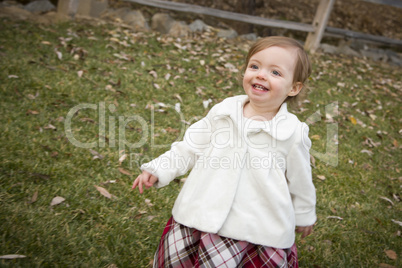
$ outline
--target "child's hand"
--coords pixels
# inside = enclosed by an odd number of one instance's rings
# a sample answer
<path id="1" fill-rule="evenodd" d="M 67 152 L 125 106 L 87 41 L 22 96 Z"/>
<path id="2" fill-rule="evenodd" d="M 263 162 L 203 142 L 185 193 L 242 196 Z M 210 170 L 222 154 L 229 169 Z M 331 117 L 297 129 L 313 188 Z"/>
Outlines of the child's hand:
<path id="1" fill-rule="evenodd" d="M 143 171 L 136 179 L 133 184 L 132 189 L 135 189 L 138 185 L 139 191 L 142 195 L 143 191 L 143 183 L 147 189 L 151 187 L 151 186 L 158 181 L 158 178 L 146 171 Z"/>
<path id="2" fill-rule="evenodd" d="M 296 228 L 296 232 L 298 233 L 302 233 L 302 238 L 304 238 L 312 233 L 313 229 L 313 225 L 309 226 L 301 227 L 300 226 Z"/>

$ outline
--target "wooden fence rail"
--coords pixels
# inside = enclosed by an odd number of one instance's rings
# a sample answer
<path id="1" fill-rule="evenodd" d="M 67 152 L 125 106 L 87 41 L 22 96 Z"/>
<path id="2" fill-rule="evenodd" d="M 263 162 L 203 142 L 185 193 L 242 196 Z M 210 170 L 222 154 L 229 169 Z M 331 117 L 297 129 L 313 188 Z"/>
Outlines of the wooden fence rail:
<path id="1" fill-rule="evenodd" d="M 306 41 L 305 48 L 313 53 L 319 46 L 323 35 L 328 35 L 340 37 L 347 37 L 402 47 L 402 40 L 393 39 L 375 35 L 368 34 L 331 27 L 326 27 L 335 0 L 320 0 L 320 3 L 317 9 L 313 24 L 309 24 L 287 21 L 271 19 L 220 10 L 196 5 L 159 0 L 123 0 L 125 1 L 164 9 L 205 15 L 263 26 L 288 29 L 305 32 L 309 33 Z M 362 0 L 365 1 L 380 4 L 392 5 L 398 7 L 402 7 L 401 0 Z"/>

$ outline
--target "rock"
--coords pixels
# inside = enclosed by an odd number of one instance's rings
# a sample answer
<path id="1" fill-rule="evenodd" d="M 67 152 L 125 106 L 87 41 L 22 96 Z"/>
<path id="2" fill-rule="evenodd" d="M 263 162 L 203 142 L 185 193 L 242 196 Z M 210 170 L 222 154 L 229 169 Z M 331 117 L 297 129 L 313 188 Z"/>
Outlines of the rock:
<path id="1" fill-rule="evenodd" d="M 69 16 L 74 17 L 77 12 L 79 0 L 58 0 L 57 9 L 57 13 L 61 15 L 62 16 Z"/>
<path id="2" fill-rule="evenodd" d="M 402 66 L 402 58 L 398 56 L 391 56 L 390 58 L 390 62 L 395 65 L 400 66 Z"/>
<path id="3" fill-rule="evenodd" d="M 77 11 L 77 15 L 83 16 L 87 16 L 97 18 L 99 18 L 104 11 L 108 8 L 108 1 L 106 0 L 87 0 L 83 1 L 79 1 Z"/>
<path id="4" fill-rule="evenodd" d="M 245 34 L 240 36 L 240 38 L 252 41 L 256 41 L 257 39 L 257 35 L 254 33 L 248 33 L 250 34 Z"/>
<path id="5" fill-rule="evenodd" d="M 62 14 L 58 12 L 51 11 L 43 15 L 43 16 L 49 20 L 49 23 L 54 23 L 65 22 L 71 19 L 70 18 L 70 17 L 66 15 Z"/>
<path id="6" fill-rule="evenodd" d="M 57 9 L 56 8 L 50 1 L 46 0 L 37 0 L 32 2 L 31 2 L 24 7 L 24 9 L 33 13 L 38 13 L 36 14 L 47 12 L 53 10 Z"/>
<path id="7" fill-rule="evenodd" d="M 193 32 L 202 32 L 207 30 L 208 29 L 208 25 L 207 25 L 201 20 L 198 19 L 196 20 L 189 25 L 190 30 Z"/>
<path id="8" fill-rule="evenodd" d="M 320 49 L 323 53 L 330 54 L 335 54 L 337 53 L 337 49 L 339 49 L 335 46 L 334 46 L 327 44 L 322 44 L 324 43 L 320 44 Z"/>
<path id="9" fill-rule="evenodd" d="M 176 22 L 178 21 L 174 22 L 171 28 L 168 33 L 168 34 L 173 36 L 176 37 L 187 37 L 191 31 L 188 25 L 187 25 L 183 22 Z"/>
<path id="10" fill-rule="evenodd" d="M 38 14 L 32 14 L 29 19 L 31 21 L 36 22 L 34 23 L 45 24 L 50 24 L 50 19 L 46 16 Z"/>
<path id="11" fill-rule="evenodd" d="M 133 27 L 134 30 L 149 30 L 149 26 L 146 20 L 141 12 L 137 10 L 135 10 L 127 13 L 122 17 L 122 21 L 127 24 Z"/>
<path id="12" fill-rule="evenodd" d="M 236 31 L 232 29 L 226 30 L 223 29 L 218 32 L 217 36 L 221 38 L 232 39 L 237 37 L 238 35 Z"/>
<path id="13" fill-rule="evenodd" d="M 1 2 L 0 3 L 0 8 L 4 6 L 4 7 L 11 6 L 16 6 L 20 8 L 23 8 L 24 6 L 16 1 L 12 0 L 5 0 Z"/>
<path id="14" fill-rule="evenodd" d="M 389 62 L 393 64 L 398 66 L 402 66 L 402 59 L 400 55 L 401 54 L 396 53 L 395 51 L 389 50 L 385 50 L 385 54 L 386 54 L 389 60 Z"/>
<path id="15" fill-rule="evenodd" d="M 20 20 L 25 20 L 31 17 L 32 16 L 31 12 L 17 6 L 4 6 L 0 8 L 0 16 L 3 17 L 7 17 Z"/>
<path id="16" fill-rule="evenodd" d="M 347 45 L 343 45 L 343 46 L 338 47 L 337 52 L 340 54 L 356 57 L 360 57 L 360 54 L 356 51 L 351 48 Z"/>
<path id="17" fill-rule="evenodd" d="M 156 13 L 152 18 L 152 25 L 151 23 L 152 30 L 157 31 L 163 34 L 165 34 L 169 33 L 169 32 L 175 22 L 176 21 L 167 14 L 163 13 Z"/>
<path id="18" fill-rule="evenodd" d="M 369 58 L 375 61 L 384 61 L 388 60 L 388 56 L 383 52 L 372 50 L 361 50 L 360 52 L 364 57 Z M 386 56 L 386 60 L 385 58 Z"/>
<path id="19" fill-rule="evenodd" d="M 129 8 L 121 8 L 117 9 L 108 9 L 104 11 L 101 15 L 102 20 L 103 19 L 118 20 L 122 20 L 123 17 L 131 11 L 131 9 Z"/>

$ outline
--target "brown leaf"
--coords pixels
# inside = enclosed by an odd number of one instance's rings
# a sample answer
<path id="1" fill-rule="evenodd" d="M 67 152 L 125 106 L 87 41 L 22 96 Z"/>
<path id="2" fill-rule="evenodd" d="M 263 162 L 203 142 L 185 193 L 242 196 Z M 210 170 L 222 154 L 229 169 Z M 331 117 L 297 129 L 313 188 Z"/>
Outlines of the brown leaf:
<path id="1" fill-rule="evenodd" d="M 55 125 L 49 124 L 48 125 L 43 128 L 45 129 L 49 129 L 54 130 L 58 129 L 54 126 Z"/>
<path id="2" fill-rule="evenodd" d="M 145 203 L 149 206 L 153 206 L 153 203 L 152 205 L 151 200 L 147 199 L 145 199 Z"/>
<path id="3" fill-rule="evenodd" d="M 316 177 L 322 181 L 326 180 L 326 177 L 322 175 L 316 175 L 318 176 Z"/>
<path id="4" fill-rule="evenodd" d="M 31 199 L 28 203 L 31 204 L 37 201 L 38 195 L 38 191 L 36 191 L 33 195 Z"/>
<path id="5" fill-rule="evenodd" d="M 395 251 L 391 250 L 386 250 L 384 251 L 388 257 L 389 258 L 393 260 L 396 260 L 397 259 L 397 255 Z"/>
<path id="6" fill-rule="evenodd" d="M 398 148 L 398 142 L 395 138 L 393 141 L 393 145 L 397 148 Z"/>
<path id="7" fill-rule="evenodd" d="M 118 172 L 122 172 L 120 173 L 127 175 L 128 176 L 132 176 L 132 174 L 128 171 L 122 168 L 117 169 L 120 171 Z"/>
<path id="8" fill-rule="evenodd" d="M 379 266 L 379 268 L 395 268 L 397 267 L 388 264 L 382 263 L 380 263 Z"/>
<path id="9" fill-rule="evenodd" d="M 313 140 L 320 140 L 321 138 L 321 136 L 319 135 L 312 135 L 311 138 Z"/>
<path id="10" fill-rule="evenodd" d="M 51 202 L 50 206 L 54 206 L 60 204 L 65 201 L 65 198 L 58 196 L 57 196 L 53 198 Z"/>
<path id="11" fill-rule="evenodd" d="M 40 113 L 37 111 L 28 109 L 26 113 L 26 115 L 32 114 L 30 115 L 36 115 Z"/>
<path id="12" fill-rule="evenodd" d="M 25 255 L 11 254 L 7 254 L 9 255 L 4 255 L 0 256 L 0 259 L 15 259 L 22 258 L 26 258 L 26 256 Z"/>
<path id="13" fill-rule="evenodd" d="M 119 163 L 121 164 L 127 157 L 127 154 L 123 154 L 119 159 Z"/>
<path id="14" fill-rule="evenodd" d="M 105 188 L 95 185 L 94 186 L 101 194 L 107 198 L 111 199 L 114 196 L 110 194 Z"/>

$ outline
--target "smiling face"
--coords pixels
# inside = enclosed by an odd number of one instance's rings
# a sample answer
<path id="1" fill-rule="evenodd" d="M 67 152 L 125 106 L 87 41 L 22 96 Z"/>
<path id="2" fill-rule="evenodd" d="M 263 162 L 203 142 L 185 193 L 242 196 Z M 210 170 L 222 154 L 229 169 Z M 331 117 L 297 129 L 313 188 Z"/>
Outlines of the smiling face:
<path id="1" fill-rule="evenodd" d="M 294 96 L 298 94 L 302 86 L 302 83 L 293 83 L 294 72 L 297 58 L 297 49 L 290 47 L 271 46 L 260 51 L 251 56 L 246 67 L 243 79 L 243 87 L 250 100 L 250 105 L 257 107 L 264 107 L 272 111 L 277 111 L 288 96 Z"/>

